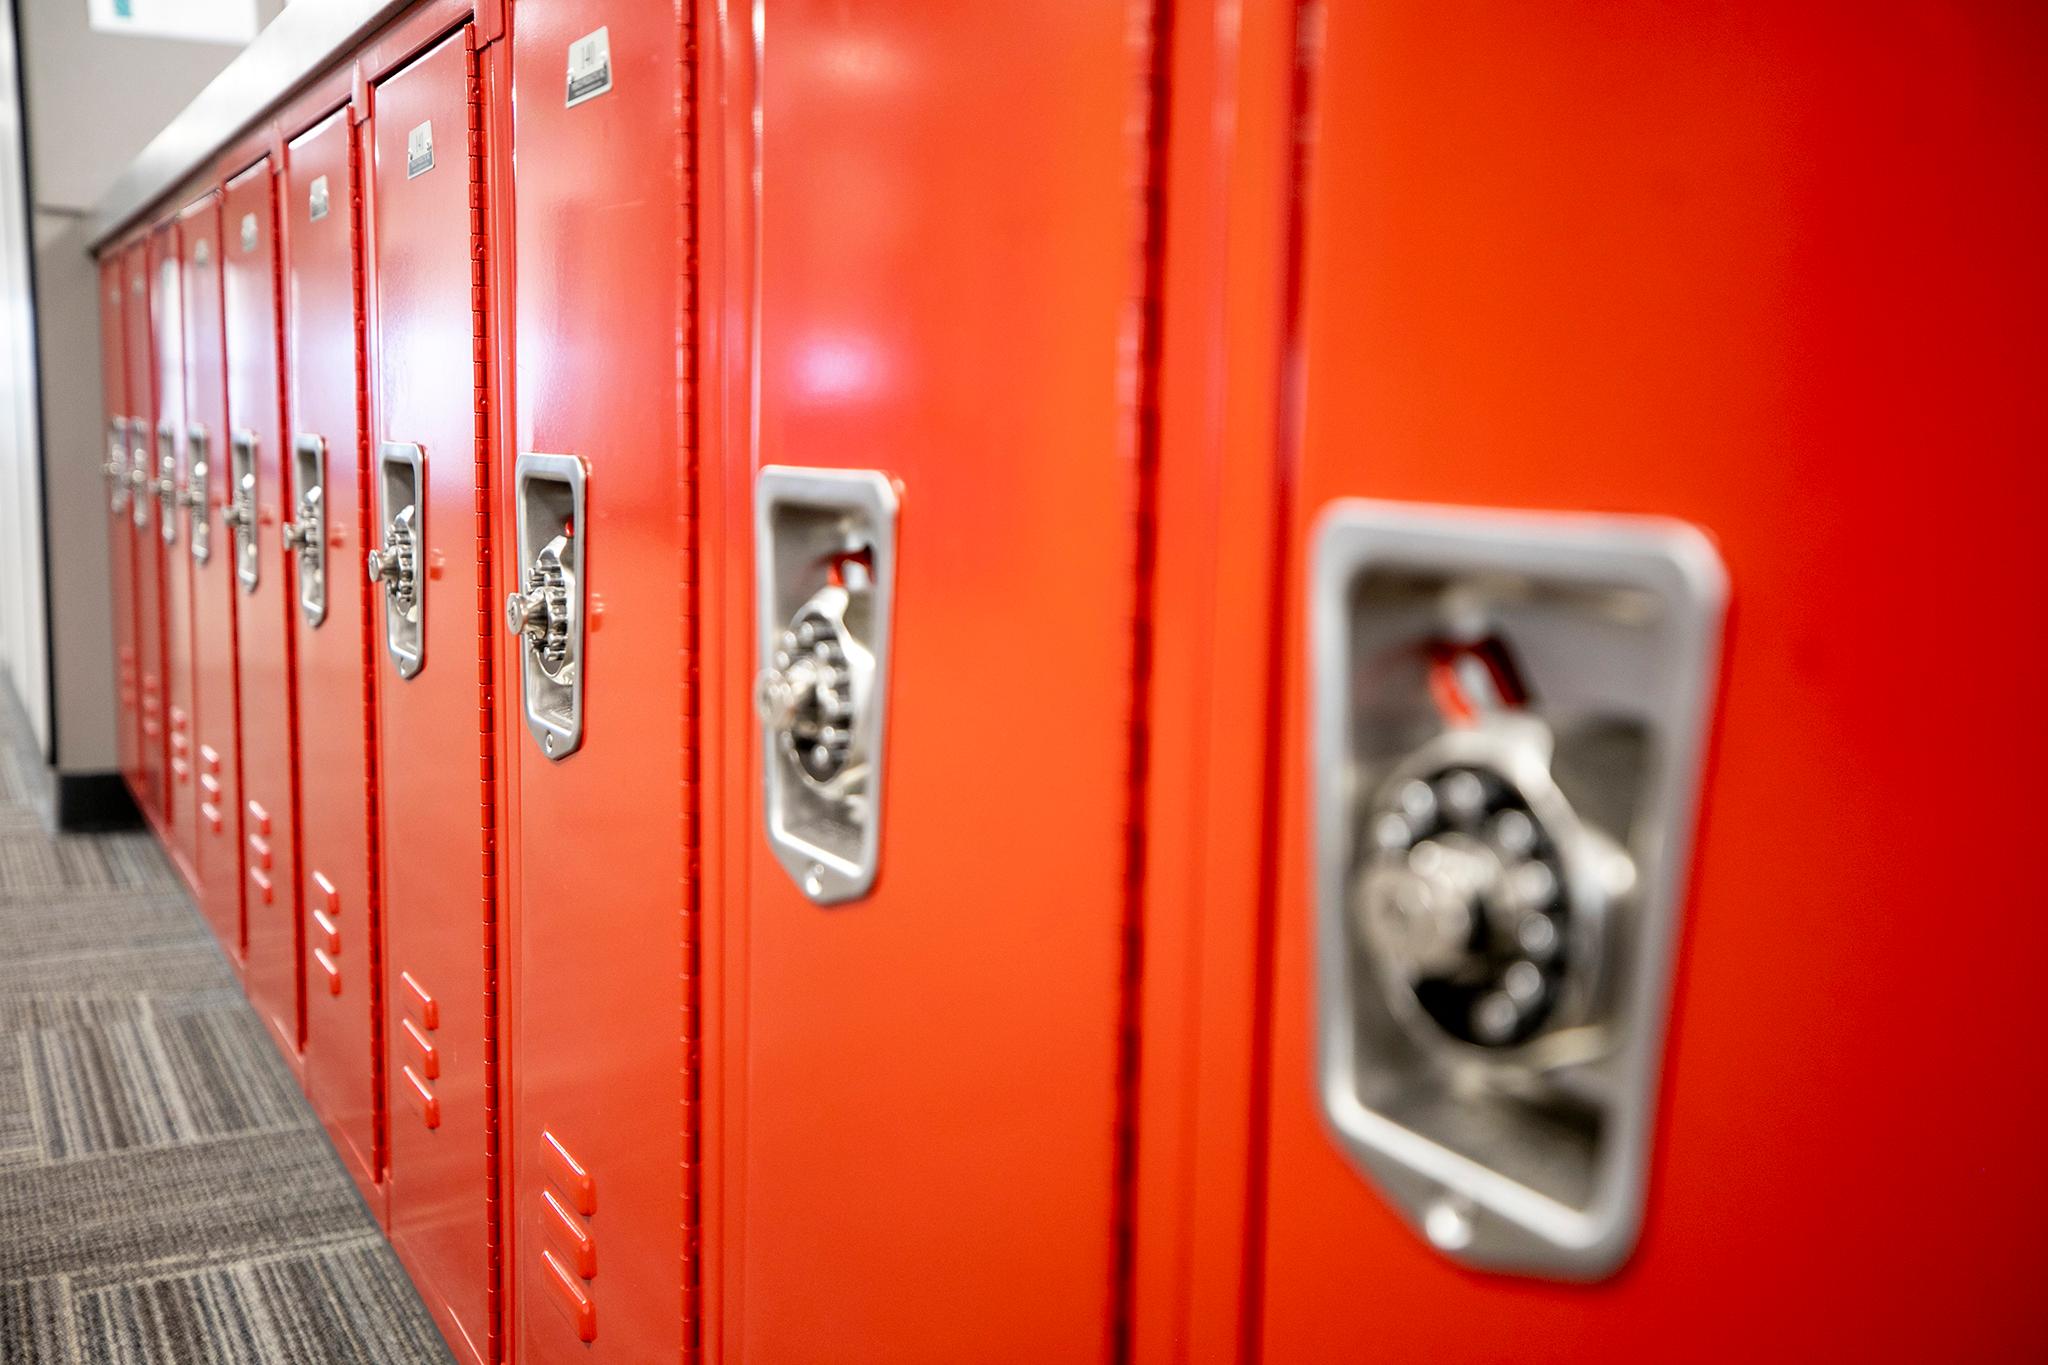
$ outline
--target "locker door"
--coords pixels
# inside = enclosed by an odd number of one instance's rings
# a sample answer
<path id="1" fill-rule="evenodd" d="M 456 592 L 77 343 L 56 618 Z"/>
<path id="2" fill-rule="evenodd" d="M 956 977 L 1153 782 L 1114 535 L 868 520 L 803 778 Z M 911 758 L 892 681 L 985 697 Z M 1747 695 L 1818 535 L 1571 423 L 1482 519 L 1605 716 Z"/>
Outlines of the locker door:
<path id="1" fill-rule="evenodd" d="M 242 701 L 240 736 L 246 949 L 245 981 L 248 994 L 286 1058 L 298 1063 L 304 1002 L 294 766 L 296 717 L 291 645 L 296 557 L 283 551 L 278 534 L 289 504 L 281 411 L 275 168 L 268 156 L 226 184 L 223 200 L 222 275 L 227 401 L 222 460 L 234 526 L 223 547 L 237 591 L 236 654 Z"/>
<path id="2" fill-rule="evenodd" d="M 156 488 L 156 373 L 149 238 L 141 238 L 123 253 L 127 285 L 125 368 L 130 398 L 129 455 L 131 466 L 130 514 L 134 563 L 136 636 L 140 683 L 138 768 L 131 776 L 146 814 L 161 832 L 167 811 L 163 679 L 162 556 Z"/>
<path id="3" fill-rule="evenodd" d="M 370 544 L 379 558 L 371 619 L 381 752 L 381 881 L 388 975 L 390 1232 L 424 1299 L 458 1356 L 481 1362 L 496 1358 L 495 983 L 495 805 L 492 658 L 497 606 L 490 598 L 488 503 L 492 399 L 484 382 L 485 323 L 473 285 L 473 267 L 485 257 L 479 84 L 467 26 L 376 86 L 368 199 L 374 274 Z"/>
<path id="4" fill-rule="evenodd" d="M 152 333 L 157 417 L 151 434 L 161 575 L 160 625 L 163 639 L 162 691 L 168 759 L 164 817 L 168 830 L 168 849 L 188 888 L 198 892 L 196 823 L 197 815 L 196 750 L 193 731 L 194 669 L 192 621 L 192 566 L 188 551 L 187 456 L 184 448 L 185 370 L 182 233 L 178 224 L 171 220 L 154 229 L 149 240 Z"/>
<path id="5" fill-rule="evenodd" d="M 1752 1353 L 1858 1359 L 2022 1358 L 2044 1349 L 2035 1229 L 2048 1207 L 2035 1138 L 2042 1112 L 2029 1020 L 2048 924 L 2012 894 L 2032 880 L 2030 778 L 2048 758 L 2028 671 L 2009 650 L 2038 578 L 2027 528 L 2048 491 L 2038 453 L 2048 146 L 2034 61 L 2047 35 L 2039 9 L 1983 3 L 1832 14 L 1769 5 L 1582 8 L 1327 7 L 1305 202 L 1297 509 L 1288 579 L 1299 587 L 1284 696 L 1317 699 L 1284 736 L 1260 1338 L 1263 1359 L 1717 1360 Z M 1581 946 L 1619 977 L 1576 1039 L 1477 997 L 1468 1027 L 1538 1028 L 1441 1045 L 1462 1023 L 1409 984 L 1406 962 L 1434 960 L 1444 868 L 1483 865 L 1522 817 L 1475 838 L 1459 807 L 1509 809 L 1497 779 L 1415 786 L 1413 806 L 1384 812 L 1372 794 L 1407 771 L 1394 721 L 1422 717 L 1427 746 L 1543 726 L 1553 743 L 1549 808 L 1622 847 L 1637 875 L 1616 900 L 1565 868 L 1566 970 Z M 1617 627 L 1661 635 L 1678 622 L 1665 587 L 1626 582 L 1619 557 L 1688 533 L 1621 517 L 1680 518 L 1724 564 L 1731 598 L 1704 774 L 1637 807 L 1686 738 L 1643 720 L 1674 697 Z M 1408 821 L 1443 830 L 1408 929 L 1362 945 L 1333 926 L 1377 921 L 1382 858 L 1417 869 Z M 1602 1224 L 1622 1205 L 1599 1163 L 1633 1123 L 1649 1151 L 1641 1223 Z M 1653 934 L 1668 878 L 1677 972 L 1639 997 L 1630 942 Z M 1430 683 L 1468 715 L 1447 725 L 1404 698 L 1413 638 L 1437 636 Z M 1364 953 L 1424 1003 L 1386 1044 L 1394 996 L 1372 981 L 1330 991 Z M 1641 1043 L 1654 1076 L 1632 1121 L 1611 1059 Z M 1482 928 L 1530 890 L 1485 872 Z M 1931 792 L 1957 794 L 1955 836 L 1930 834 Z M 1625 932 L 1575 936 L 1602 895 Z M 1548 970 L 1522 974 L 1539 1009 L 1554 990 Z M 1635 833 L 1660 827 L 1677 866 Z M 1354 763 L 1350 800 L 1328 777 Z"/>
<path id="6" fill-rule="evenodd" d="M 136 772 L 140 748 L 140 683 L 134 599 L 134 555 L 130 498 L 129 388 L 126 374 L 123 257 L 111 251 L 99 263 L 103 409 L 105 425 L 104 483 L 108 523 L 109 569 L 118 709 L 116 738 L 118 769 L 124 776 Z"/>
<path id="7" fill-rule="evenodd" d="M 685 762 L 694 745 L 695 525 L 680 370 L 691 327 L 677 246 L 685 231 L 684 34 L 671 7 L 574 2 L 523 10 L 512 35 L 513 131 L 522 174 L 514 201 L 515 260 L 534 262 L 516 289 L 517 445 L 499 465 L 504 591 L 524 590 L 542 550 L 559 538 L 588 550 L 580 602 L 590 613 L 581 644 L 580 736 L 542 749 L 570 672 L 508 634 L 500 722 L 507 743 L 512 1043 L 512 1355 L 523 1362 L 676 1360 L 697 1344 L 697 1155 L 693 1119 L 695 1016 L 686 1009 L 687 938 L 695 940 L 696 769 Z"/>
<path id="8" fill-rule="evenodd" d="M 357 414 L 361 379 L 358 324 L 356 152 L 347 108 L 298 135 L 288 146 L 281 211 L 285 236 L 285 326 L 288 397 L 285 461 L 289 520 L 283 529 L 295 558 L 292 624 L 298 730 L 299 866 L 305 994 L 304 1046 L 306 1089 L 371 1209 L 384 1216 L 381 946 L 370 837 L 376 795 L 370 757 L 368 642 L 364 478 Z"/>
<path id="9" fill-rule="evenodd" d="M 759 765 L 746 803 L 754 828 L 744 911 L 745 1051 L 730 1062 L 746 1086 L 732 1292 L 742 1295 L 728 1352 L 752 1360 L 1082 1360 L 1111 1354 L 1118 1212 L 1119 1057 L 1130 877 L 1141 526 L 1146 514 L 1144 400 L 1151 28 L 1116 8 L 1027 5 L 938 11 L 877 4 L 804 4 L 776 11 L 766 26 L 760 78 L 757 546 L 758 662 L 781 723 L 752 740 Z M 867 488 L 764 468 L 873 471 Z M 865 778 L 849 801 L 824 793 L 864 751 Z M 852 719 L 830 720 L 851 686 Z"/>
<path id="10" fill-rule="evenodd" d="M 231 526 L 225 519 L 231 454 L 225 418 L 221 203 L 218 192 L 209 194 L 181 214 L 185 340 L 185 422 L 180 438 L 186 469 L 185 513 L 187 566 L 192 579 L 192 629 L 194 672 L 192 751 L 195 821 L 193 835 L 199 904 L 232 963 L 241 968 L 246 952 L 242 887 L 238 677 L 235 653 L 235 580 Z"/>

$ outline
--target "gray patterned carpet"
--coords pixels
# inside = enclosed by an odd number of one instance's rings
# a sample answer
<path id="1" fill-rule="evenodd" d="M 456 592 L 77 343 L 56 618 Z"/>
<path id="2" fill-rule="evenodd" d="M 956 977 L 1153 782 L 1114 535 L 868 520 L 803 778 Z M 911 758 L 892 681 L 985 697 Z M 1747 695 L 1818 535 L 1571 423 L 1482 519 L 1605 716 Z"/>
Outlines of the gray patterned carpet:
<path id="1" fill-rule="evenodd" d="M 33 804 L 41 779 L 10 698 L 0 697 L 0 1365 L 191 1362 L 195 1365 L 294 1365 L 298 1362 L 445 1363 L 449 1358 L 432 1324 L 162 854 L 147 834 L 48 836 Z"/>

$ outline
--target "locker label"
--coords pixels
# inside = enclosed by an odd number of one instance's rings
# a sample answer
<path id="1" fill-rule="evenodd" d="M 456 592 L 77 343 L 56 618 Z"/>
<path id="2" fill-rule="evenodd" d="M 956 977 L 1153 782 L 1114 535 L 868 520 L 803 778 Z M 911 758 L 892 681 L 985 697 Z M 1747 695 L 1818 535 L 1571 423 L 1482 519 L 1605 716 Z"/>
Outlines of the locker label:
<path id="1" fill-rule="evenodd" d="M 315 177 L 311 183 L 309 191 L 309 221 L 319 221 L 329 213 L 329 195 L 327 179 L 324 175 Z"/>
<path id="2" fill-rule="evenodd" d="M 251 212 L 243 215 L 240 221 L 239 236 L 241 250 L 245 253 L 254 252 L 258 242 L 258 228 L 256 215 Z"/>
<path id="3" fill-rule="evenodd" d="M 433 139 L 431 121 L 426 121 L 412 128 L 407 135 L 406 168 L 407 179 L 412 179 L 432 169 L 434 164 Z"/>
<path id="4" fill-rule="evenodd" d="M 612 85 L 612 71 L 609 53 L 608 27 L 601 28 L 573 42 L 569 47 L 565 107 L 574 107 L 609 91 Z"/>

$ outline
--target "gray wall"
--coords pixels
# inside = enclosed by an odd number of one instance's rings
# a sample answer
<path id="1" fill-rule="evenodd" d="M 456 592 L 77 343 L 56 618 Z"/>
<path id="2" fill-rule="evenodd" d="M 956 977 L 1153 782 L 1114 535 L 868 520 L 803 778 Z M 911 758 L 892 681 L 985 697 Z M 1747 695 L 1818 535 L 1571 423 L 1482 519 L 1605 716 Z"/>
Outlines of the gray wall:
<path id="1" fill-rule="evenodd" d="M 44 466 L 38 471 L 6 447 L 11 425 L 0 419 L 0 499 L 15 502 L 17 481 L 37 476 L 48 482 L 50 635 L 34 624 L 17 669 L 11 651 L 0 658 L 58 769 L 69 772 L 105 771 L 115 767 L 112 633 L 100 465 L 104 458 L 96 274 L 85 252 L 84 217 L 119 172 L 237 52 L 236 46 L 91 31 L 84 0 L 20 0 L 22 85 L 28 124 Z M 41 547 L 13 538 L 14 519 L 0 506 L 0 636 L 8 630 L 14 585 L 34 580 L 41 593 Z M 28 657 L 47 650 L 55 667 L 51 690 Z M 259 21 L 266 23 L 282 9 L 282 0 L 259 0 Z"/>

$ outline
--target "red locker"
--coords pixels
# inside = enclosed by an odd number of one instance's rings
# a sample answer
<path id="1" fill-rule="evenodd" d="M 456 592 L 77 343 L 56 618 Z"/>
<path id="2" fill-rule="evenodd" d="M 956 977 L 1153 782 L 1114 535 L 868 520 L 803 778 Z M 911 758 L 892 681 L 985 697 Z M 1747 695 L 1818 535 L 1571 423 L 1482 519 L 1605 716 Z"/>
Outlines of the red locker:
<path id="1" fill-rule="evenodd" d="M 198 892 L 196 748 L 193 731 L 194 679 L 191 558 L 188 552 L 187 454 L 184 448 L 185 372 L 182 248 L 180 224 L 170 219 L 154 228 L 149 239 L 152 347 L 155 382 L 154 468 L 161 579 L 162 692 L 167 761 L 163 819 L 168 828 L 167 848 L 189 888 Z"/>
<path id="2" fill-rule="evenodd" d="M 523 10 L 514 29 L 507 129 L 520 151 L 512 254 L 526 262 L 516 293 L 517 443 L 496 466 L 503 590 L 518 593 L 519 634 L 506 634 L 499 724 L 506 739 L 511 1077 L 510 1353 L 521 1362 L 694 1360 L 703 1348 L 699 1315 L 696 958 L 698 913 L 697 512 L 684 386 L 695 324 L 682 272 L 689 238 L 686 31 L 671 5 L 609 6 L 578 1 Z"/>
<path id="3" fill-rule="evenodd" d="M 155 431 L 157 379 L 152 306 L 150 237 L 143 233 L 124 250 L 124 270 L 128 283 L 127 307 L 124 311 L 125 363 L 130 401 L 131 516 L 136 634 L 140 686 L 138 767 L 130 776 L 144 813 L 161 835 L 167 811 L 164 705 L 163 555 L 159 532 Z"/>
<path id="4" fill-rule="evenodd" d="M 283 185 L 288 446 L 284 452 L 291 513 L 280 534 L 295 557 L 293 633 L 297 715 L 302 965 L 305 982 L 304 1057 L 306 1090 L 371 1209 L 385 1216 L 381 928 L 373 869 L 375 788 L 369 664 L 364 496 L 367 489 L 358 418 L 361 393 L 357 154 L 350 109 L 344 106 L 297 136 L 288 144 Z"/>
<path id="5" fill-rule="evenodd" d="M 1115 1355 L 1127 982 L 1142 745 L 1133 731 L 1145 663 L 1140 592 L 1149 506 L 1150 198 L 1158 118 L 1154 26 L 1114 8 L 806 5 L 775 10 L 756 53 L 759 165 L 732 167 L 727 193 L 745 193 L 754 172 L 757 431 L 728 441 L 737 524 L 755 523 L 756 592 L 746 592 L 744 552 L 724 602 L 753 633 L 767 731 L 736 730 L 755 755 L 744 782 L 747 868 L 734 882 L 726 1102 L 733 1107 L 721 1349 L 744 1360 L 1081 1360 Z M 727 677 L 720 704 L 745 715 L 747 680 Z"/>
<path id="6" fill-rule="evenodd" d="M 140 748 L 140 676 L 135 630 L 133 525 L 130 510 L 131 464 L 129 387 L 125 364 L 124 279 L 122 254 L 111 250 L 99 260 L 101 376 L 106 442 L 103 483 L 106 491 L 110 589 L 117 695 L 116 738 L 118 770 L 125 775 L 136 772 Z"/>
<path id="7" fill-rule="evenodd" d="M 381 755 L 381 892 L 389 991 L 389 1191 L 391 1239 L 457 1356 L 481 1363 L 499 1358 L 495 1022 L 496 854 L 494 679 L 498 605 L 492 594 L 491 479 L 495 402 L 487 380 L 491 315 L 476 272 L 489 260 L 484 232 L 490 189 L 482 115 L 487 87 L 466 25 L 374 87 L 366 241 L 374 262 L 369 341 L 374 381 L 370 466 L 371 623 Z"/>
<path id="8" fill-rule="evenodd" d="M 221 515 L 228 507 L 230 443 L 225 417 L 221 197 L 212 191 L 180 213 L 184 338 L 185 423 L 181 439 L 186 467 L 185 523 L 191 591 L 194 686 L 191 732 L 195 822 L 192 833 L 198 902 L 231 962 L 242 968 L 246 949 L 242 886 L 238 674 L 236 666 L 235 572 L 230 524 Z"/>
<path id="9" fill-rule="evenodd" d="M 236 662 L 242 698 L 240 737 L 247 993 L 285 1056 L 298 1065 L 304 1004 L 294 756 L 296 719 L 292 641 L 296 556 L 284 551 L 278 533 L 290 506 L 281 411 L 275 166 L 266 157 L 228 181 L 223 192 L 222 279 L 226 369 L 226 415 L 223 466 L 232 524 L 224 550 L 237 587 Z"/>
<path id="10" fill-rule="evenodd" d="M 2031 877 L 2027 779 L 2048 757 L 2027 670 L 2010 651 L 2035 569 L 2027 533 L 2048 489 L 2037 454 L 2048 151 L 2035 55 L 2048 37 L 2039 8 L 1978 2 L 1843 13 L 1790 7 L 1314 7 L 1297 350 L 1302 382 L 1280 463 L 1294 494 L 1288 527 L 1268 1085 L 1250 1334 L 1260 1359 L 1721 1359 L 1747 1354 L 1874 1359 L 2023 1358 L 2047 1347 L 2034 1229 L 2048 1207 L 2036 1140 L 2042 1108 L 2027 1013 L 2048 924 L 2012 897 Z M 1353 962 L 1327 914 L 1329 855 L 1372 821 L 1328 782 L 1333 714 L 1356 738 L 1393 723 L 1403 666 L 1372 650 L 1461 520 L 1489 526 L 1496 584 L 1536 585 L 1521 605 L 1490 595 L 1416 608 L 1445 639 L 1439 704 L 1475 707 L 1481 732 L 1508 713 L 1544 717 L 1557 737 L 1558 785 L 1582 810 L 1627 789 L 1634 767 L 1562 769 L 1576 738 L 1555 717 L 1592 648 L 1594 608 L 1562 587 L 1563 562 L 1528 570 L 1497 559 L 1569 534 L 1641 534 L 1614 514 L 1681 519 L 1718 546 L 1732 600 L 1712 736 L 1690 865 L 1674 867 L 1678 966 L 1664 1005 L 1608 1019 L 1588 1057 L 1532 1055 L 1437 1108 L 1412 1065 L 1379 1050 L 1373 985 L 1330 991 Z M 1663 1067 L 1641 1119 L 1649 1154 L 1643 1217 L 1600 1242 L 1558 1152 L 1608 1139 L 1556 1080 L 1642 1042 Z M 1409 578 L 1326 579 L 1331 559 L 1359 531 Z M 1962 842 L 1928 833 L 1929 792 L 1964 793 Z M 1602 608 L 1669 621 L 1657 592 L 1627 588 Z M 1343 1140 L 1392 1112 L 1387 1147 L 1364 1159 Z M 1511 1107 L 1530 1095 L 1556 1107 L 1547 1137 Z M 1610 705 L 1663 704 L 1673 687 L 1652 679 Z M 1348 913 L 1377 914 L 1371 869 Z M 1359 652 L 1318 657 L 1334 626 Z M 1333 1029 L 1360 1037 L 1354 1076 Z M 1688 789 L 1668 848 L 1686 844 Z M 1468 509 L 1534 510 L 1533 522 Z"/>

